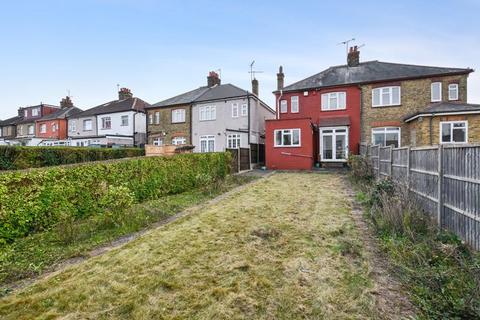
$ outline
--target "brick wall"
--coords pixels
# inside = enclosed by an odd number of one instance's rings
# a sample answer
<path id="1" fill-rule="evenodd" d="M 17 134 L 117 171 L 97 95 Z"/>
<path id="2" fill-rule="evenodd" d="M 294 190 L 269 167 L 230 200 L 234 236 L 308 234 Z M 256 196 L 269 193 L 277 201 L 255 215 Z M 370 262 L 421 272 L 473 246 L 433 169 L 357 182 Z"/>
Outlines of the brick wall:
<path id="1" fill-rule="evenodd" d="M 431 82 L 442 81 L 442 97 L 443 101 L 448 101 L 448 83 L 459 83 L 459 102 L 467 102 L 467 75 L 460 75 L 458 76 L 448 76 L 424 79 L 411 80 L 401 81 L 393 83 L 371 84 L 361 86 L 362 92 L 362 122 L 361 141 L 365 143 L 371 143 L 371 129 L 375 127 L 393 126 L 397 126 L 401 127 L 401 141 L 402 145 L 409 145 L 411 135 L 408 124 L 403 123 L 402 118 L 408 115 L 426 108 L 431 102 Z M 401 85 L 401 105 L 388 107 L 372 107 L 372 89 L 378 87 L 392 85 Z"/>
<path id="2" fill-rule="evenodd" d="M 153 144 L 153 140 L 159 137 L 163 137 L 164 141 L 164 144 L 171 144 L 172 138 L 177 137 L 186 137 L 186 144 L 191 144 L 190 128 L 191 126 L 190 115 L 191 109 L 190 105 L 178 105 L 180 106 L 156 108 L 147 109 L 147 126 L 148 144 Z M 177 109 L 185 109 L 185 122 L 181 123 L 172 123 L 172 111 Z M 160 121 L 158 125 L 155 121 L 155 113 L 160 112 Z M 152 114 L 154 123 L 150 124 L 149 120 L 150 114 Z M 165 132 L 165 137 L 163 134 Z"/>
<path id="3" fill-rule="evenodd" d="M 409 129 L 415 136 L 415 146 L 434 145 L 440 144 L 440 122 L 445 121 L 468 121 L 468 143 L 480 143 L 480 115 L 476 114 L 470 115 L 454 115 L 448 116 L 426 117 L 417 118 L 409 123 Z M 430 139 L 430 134 L 431 136 L 431 142 Z"/>

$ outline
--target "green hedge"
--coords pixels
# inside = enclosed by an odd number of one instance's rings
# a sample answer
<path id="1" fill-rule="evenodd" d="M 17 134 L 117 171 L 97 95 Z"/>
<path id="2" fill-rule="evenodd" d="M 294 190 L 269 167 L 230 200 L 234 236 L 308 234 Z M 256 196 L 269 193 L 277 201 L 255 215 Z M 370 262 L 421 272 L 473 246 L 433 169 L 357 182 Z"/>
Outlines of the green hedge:
<path id="1" fill-rule="evenodd" d="M 0 170 L 10 170 L 34 168 L 49 166 L 106 160 L 142 156 L 145 154 L 144 149 L 136 148 L 102 148 L 80 147 L 34 147 L 12 146 L 0 146 Z"/>
<path id="2" fill-rule="evenodd" d="M 101 162 L 71 166 L 36 169 L 25 171 L 13 171 L 0 174 L 0 242 L 10 242 L 19 237 L 51 228 L 63 217 L 83 218 L 104 212 L 112 199 L 121 199 L 125 197 L 133 197 L 133 202 L 137 203 L 169 194 L 175 194 L 208 184 L 224 177 L 229 173 L 231 157 L 228 153 L 212 153 L 208 154 L 182 154 L 171 157 L 153 157 Z"/>

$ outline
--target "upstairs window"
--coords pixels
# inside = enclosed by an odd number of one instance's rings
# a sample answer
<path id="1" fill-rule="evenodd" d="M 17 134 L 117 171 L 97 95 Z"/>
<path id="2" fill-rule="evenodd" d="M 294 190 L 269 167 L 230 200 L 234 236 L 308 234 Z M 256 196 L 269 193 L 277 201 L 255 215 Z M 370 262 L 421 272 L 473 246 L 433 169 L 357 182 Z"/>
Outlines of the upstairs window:
<path id="1" fill-rule="evenodd" d="M 400 128 L 396 127 L 384 127 L 380 128 L 372 128 L 372 142 L 374 145 L 387 146 L 392 146 L 396 148 L 400 146 Z"/>
<path id="2" fill-rule="evenodd" d="M 339 110 L 346 109 L 346 93 L 344 92 L 329 92 L 331 93 L 326 93 L 322 94 L 321 106 L 321 110 L 327 111 L 330 110 Z"/>
<path id="3" fill-rule="evenodd" d="M 153 114 L 150 113 L 148 116 L 148 122 L 150 125 L 153 124 Z"/>
<path id="4" fill-rule="evenodd" d="M 451 121 L 449 122 L 440 122 L 441 138 L 441 143 L 466 143 L 467 141 L 468 121 Z"/>
<path id="5" fill-rule="evenodd" d="M 288 107 L 287 100 L 281 100 L 280 103 L 280 112 L 283 113 L 287 113 L 288 111 Z"/>
<path id="6" fill-rule="evenodd" d="M 123 115 L 125 116 L 121 116 L 121 126 L 128 126 L 129 124 L 129 119 L 128 115 Z"/>
<path id="7" fill-rule="evenodd" d="M 248 105 L 246 104 L 242 104 L 241 109 L 241 116 L 243 117 L 248 116 Z"/>
<path id="8" fill-rule="evenodd" d="M 75 132 L 76 130 L 76 122 L 75 120 L 71 120 L 67 123 L 69 123 L 69 131 L 71 132 Z"/>
<path id="9" fill-rule="evenodd" d="M 234 118 L 239 117 L 239 108 L 238 103 L 233 103 L 232 106 L 232 117 Z"/>
<path id="10" fill-rule="evenodd" d="M 102 119 L 101 117 L 102 123 L 102 129 L 111 129 L 111 118 L 109 117 L 103 117 Z"/>
<path id="11" fill-rule="evenodd" d="M 375 107 L 392 106 L 396 106 L 401 104 L 401 90 L 400 86 L 392 86 L 390 87 L 386 87 L 376 88 L 372 90 L 372 106 Z"/>
<path id="12" fill-rule="evenodd" d="M 83 130 L 86 131 L 91 131 L 92 129 L 92 120 L 90 119 L 88 119 L 83 121 Z"/>
<path id="13" fill-rule="evenodd" d="M 32 109 L 32 117 L 34 117 L 39 116 L 40 112 L 40 109 L 39 108 L 36 108 Z"/>
<path id="14" fill-rule="evenodd" d="M 275 137 L 275 141 L 274 146 L 277 147 L 293 147 L 300 146 L 300 136 L 301 130 L 299 129 L 284 129 L 280 130 L 275 130 L 274 133 Z"/>
<path id="15" fill-rule="evenodd" d="M 437 102 L 442 101 L 442 83 L 440 82 L 434 82 L 432 83 L 431 84 L 431 102 Z"/>
<path id="16" fill-rule="evenodd" d="M 201 121 L 216 120 L 216 106 L 204 106 L 199 108 L 199 120 Z"/>
<path id="17" fill-rule="evenodd" d="M 235 149 L 240 148 L 240 134 L 229 134 L 227 137 L 227 147 L 230 149 Z"/>
<path id="18" fill-rule="evenodd" d="M 172 110 L 172 123 L 180 123 L 185 122 L 185 109 L 174 109 L 176 110 Z"/>
<path id="19" fill-rule="evenodd" d="M 160 112 L 155 112 L 155 124 L 160 124 Z"/>
<path id="20" fill-rule="evenodd" d="M 459 98 L 459 88 L 458 84 L 454 83 L 456 84 L 449 84 L 448 89 L 448 96 L 449 100 L 458 100 Z"/>
<path id="21" fill-rule="evenodd" d="M 45 132 L 46 134 L 47 129 L 47 125 L 45 124 L 41 124 L 39 129 L 40 133 L 44 134 Z"/>
<path id="22" fill-rule="evenodd" d="M 299 97 L 297 96 L 292 96 L 291 99 L 291 113 L 298 113 L 299 111 Z"/>

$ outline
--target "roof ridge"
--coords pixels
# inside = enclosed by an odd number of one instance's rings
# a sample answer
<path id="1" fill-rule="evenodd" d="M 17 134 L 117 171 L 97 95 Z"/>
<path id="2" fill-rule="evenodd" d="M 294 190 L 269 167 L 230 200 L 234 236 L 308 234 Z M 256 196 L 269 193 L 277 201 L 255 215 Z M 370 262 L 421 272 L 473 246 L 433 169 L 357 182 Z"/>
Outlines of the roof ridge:
<path id="1" fill-rule="evenodd" d="M 431 68 L 448 69 L 467 70 L 473 70 L 473 69 L 469 67 L 467 68 L 449 67 L 444 67 L 428 65 L 415 64 L 403 63 L 391 62 L 375 60 L 377 62 L 385 64 L 399 65 L 404 66 L 423 67 Z"/>

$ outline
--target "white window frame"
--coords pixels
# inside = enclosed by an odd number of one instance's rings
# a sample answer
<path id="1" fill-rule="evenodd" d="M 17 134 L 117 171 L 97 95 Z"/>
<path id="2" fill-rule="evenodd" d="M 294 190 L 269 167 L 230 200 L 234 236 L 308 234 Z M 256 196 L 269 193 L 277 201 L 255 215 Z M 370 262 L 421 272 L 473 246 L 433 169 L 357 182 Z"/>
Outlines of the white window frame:
<path id="1" fill-rule="evenodd" d="M 35 126 L 33 125 L 28 125 L 27 128 L 28 135 L 34 135 L 35 133 Z"/>
<path id="2" fill-rule="evenodd" d="M 380 87 L 372 89 L 372 107 L 382 107 L 397 106 L 401 105 L 401 86 L 388 86 L 384 87 Z M 392 93 L 394 88 L 398 88 L 399 94 L 399 96 L 398 103 L 393 103 L 393 95 Z M 383 102 L 383 90 L 388 90 L 389 96 L 389 101 L 385 102 L 384 100 Z M 374 99 L 375 91 L 377 91 L 378 89 L 379 95 L 379 104 L 374 104 Z"/>
<path id="3" fill-rule="evenodd" d="M 171 123 L 184 123 L 185 121 L 185 109 L 173 109 L 171 112 Z"/>
<path id="4" fill-rule="evenodd" d="M 216 120 L 216 106 L 203 106 L 199 108 L 199 121 L 212 121 Z"/>
<path id="5" fill-rule="evenodd" d="M 383 131 L 384 136 L 386 137 L 387 129 L 398 129 L 398 148 L 400 148 L 402 144 L 401 143 L 401 127 L 397 127 L 390 126 L 386 127 L 375 127 L 371 129 L 371 135 L 372 145 L 374 145 L 374 132 L 378 134 L 381 128 Z M 385 139 L 384 139 L 385 141 L 387 140 Z"/>
<path id="6" fill-rule="evenodd" d="M 299 128 L 294 128 L 290 129 L 278 129 L 274 130 L 274 147 L 283 147 L 281 148 L 288 147 L 301 147 L 301 129 Z M 291 135 L 291 140 L 292 144 L 290 145 L 284 145 L 284 138 L 284 134 L 288 134 Z M 294 131 L 298 131 L 299 139 L 298 144 L 293 144 L 293 133 Z M 277 132 L 282 132 L 281 144 L 277 143 Z"/>
<path id="7" fill-rule="evenodd" d="M 105 130 L 110 130 L 112 128 L 112 124 L 111 117 L 103 117 L 101 118 L 102 128 L 100 129 Z M 111 124 L 107 127 L 107 123 Z"/>
<path id="8" fill-rule="evenodd" d="M 154 114 L 153 113 L 149 113 L 148 118 L 148 122 L 151 126 L 153 123 Z"/>
<path id="9" fill-rule="evenodd" d="M 40 116 L 39 115 L 40 113 L 39 110 L 40 112 L 39 108 L 33 108 L 32 111 L 32 117 Z"/>
<path id="10" fill-rule="evenodd" d="M 344 91 L 340 91 L 338 92 L 333 92 L 323 93 L 321 96 L 321 110 L 324 111 L 341 110 L 345 110 L 346 108 L 346 92 Z M 333 107 L 331 104 L 331 98 L 336 99 L 337 103 L 336 101 L 337 106 Z"/>
<path id="11" fill-rule="evenodd" d="M 164 144 L 164 139 L 161 137 L 156 137 L 158 138 L 154 138 L 153 141 L 153 145 L 156 146 L 163 146 Z"/>
<path id="12" fill-rule="evenodd" d="M 57 130 L 57 124 L 56 123 L 52 123 L 52 132 L 56 132 Z"/>
<path id="13" fill-rule="evenodd" d="M 241 116 L 244 117 L 248 116 L 248 105 L 246 104 L 242 104 L 241 107 Z"/>
<path id="14" fill-rule="evenodd" d="M 441 102 L 442 100 L 442 82 L 438 81 L 431 83 L 431 102 Z M 439 87 L 438 86 L 439 93 L 438 98 L 435 98 L 434 95 L 434 87 L 438 85 Z"/>
<path id="15" fill-rule="evenodd" d="M 28 109 L 25 109 L 24 112 L 24 117 L 28 117 Z"/>
<path id="16" fill-rule="evenodd" d="M 199 137 L 199 140 L 200 152 L 203 153 L 215 152 L 215 135 L 203 135 Z M 213 140 L 213 150 L 210 150 L 210 143 L 208 142 L 212 142 Z M 205 145 L 206 149 L 203 148 L 202 142 L 205 142 Z"/>
<path id="17" fill-rule="evenodd" d="M 74 120 L 70 120 L 68 121 L 69 125 L 69 131 L 71 132 L 75 132 L 76 130 L 76 121 Z"/>
<path id="18" fill-rule="evenodd" d="M 239 149 L 241 145 L 241 135 L 237 133 L 235 134 L 228 134 L 227 137 L 227 148 L 232 149 Z"/>
<path id="19" fill-rule="evenodd" d="M 339 126 L 337 127 L 324 127 L 320 128 L 320 132 L 319 137 L 320 141 L 320 147 L 319 149 L 321 161 L 326 162 L 347 162 L 349 153 L 349 126 Z M 346 144 L 345 153 L 345 159 L 336 159 L 336 135 L 345 135 L 345 146 Z M 323 153 L 323 136 L 332 136 L 332 145 L 333 159 L 325 159 Z M 345 130 L 345 132 L 336 132 L 336 130 Z M 331 130 L 332 132 L 325 133 L 323 132 L 327 130 Z"/>
<path id="20" fill-rule="evenodd" d="M 45 134 L 47 130 L 47 126 L 44 122 L 43 124 L 40 124 L 39 128 L 39 132 L 43 134 Z"/>
<path id="21" fill-rule="evenodd" d="M 122 115 L 121 118 L 121 126 L 129 126 L 129 116 L 127 115 Z M 126 122 L 125 120 L 126 118 Z"/>
<path id="22" fill-rule="evenodd" d="M 299 96 L 291 96 L 291 113 L 299 113 Z"/>
<path id="23" fill-rule="evenodd" d="M 463 144 L 468 143 L 468 123 L 467 119 L 462 121 L 440 121 L 439 124 L 439 136 L 440 144 Z M 453 133 L 454 127 L 453 125 L 457 123 L 461 123 L 465 124 L 465 141 L 461 142 L 457 142 L 453 141 Z M 450 124 L 450 133 L 451 141 L 449 142 L 443 142 L 442 135 L 442 130 L 443 124 Z"/>
<path id="24" fill-rule="evenodd" d="M 239 107 L 238 103 L 232 103 L 232 118 L 238 118 L 239 116 Z"/>
<path id="25" fill-rule="evenodd" d="M 287 113 L 288 111 L 288 103 L 286 99 L 282 99 L 281 101 L 280 99 L 280 113 Z"/>
<path id="26" fill-rule="evenodd" d="M 448 85 L 448 97 L 449 101 L 454 101 L 459 100 L 459 87 L 458 83 L 453 83 Z M 451 87 L 456 89 L 453 89 L 455 93 L 455 97 L 452 97 L 451 93 L 452 91 Z"/>
<path id="27" fill-rule="evenodd" d="M 93 120 L 91 119 L 84 119 L 82 125 L 83 131 L 92 131 L 93 129 Z M 88 128 L 86 125 L 88 122 L 90 125 Z"/>
<path id="28" fill-rule="evenodd" d="M 180 136 L 172 138 L 172 145 L 185 145 L 186 143 L 186 138 L 182 136 Z"/>
<path id="29" fill-rule="evenodd" d="M 159 123 L 160 125 L 160 112 L 158 111 L 157 110 L 154 114 L 154 123 L 158 125 Z"/>

